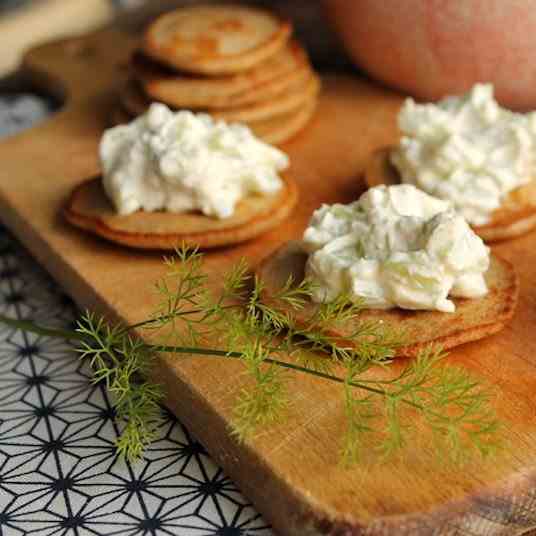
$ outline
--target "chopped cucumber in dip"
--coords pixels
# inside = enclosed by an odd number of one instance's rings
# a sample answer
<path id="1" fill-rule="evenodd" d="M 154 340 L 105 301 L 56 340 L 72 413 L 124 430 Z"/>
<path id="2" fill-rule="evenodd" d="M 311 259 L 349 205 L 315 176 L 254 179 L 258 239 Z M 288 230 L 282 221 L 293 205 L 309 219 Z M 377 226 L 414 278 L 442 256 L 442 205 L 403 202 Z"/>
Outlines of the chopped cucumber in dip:
<path id="1" fill-rule="evenodd" d="M 399 114 L 399 127 L 403 135 L 399 144 L 391 154 L 391 162 L 397 168 L 403 183 L 412 184 L 434 196 L 449 201 L 472 225 L 483 225 L 491 220 L 493 212 L 501 206 L 509 192 L 529 182 L 534 176 L 536 169 L 535 153 L 536 149 L 536 113 L 519 114 L 500 107 L 493 95 L 493 86 L 489 84 L 477 84 L 465 95 L 448 97 L 436 103 L 418 104 L 412 99 L 407 99 Z"/>
<path id="2" fill-rule="evenodd" d="M 374 187 L 363 194 L 358 201 L 347 205 L 324 205 L 315 211 L 303 237 L 303 244 L 309 254 L 305 273 L 315 284 L 314 300 L 319 302 L 332 300 L 343 293 L 364 303 L 368 308 L 385 308 L 398 307 L 415 310 L 435 310 L 452 313 L 456 306 L 448 297 L 479 298 L 488 292 L 484 277 L 489 265 L 489 250 L 469 226 L 463 216 L 456 212 L 449 203 L 435 198 L 410 185 L 387 186 Z"/>

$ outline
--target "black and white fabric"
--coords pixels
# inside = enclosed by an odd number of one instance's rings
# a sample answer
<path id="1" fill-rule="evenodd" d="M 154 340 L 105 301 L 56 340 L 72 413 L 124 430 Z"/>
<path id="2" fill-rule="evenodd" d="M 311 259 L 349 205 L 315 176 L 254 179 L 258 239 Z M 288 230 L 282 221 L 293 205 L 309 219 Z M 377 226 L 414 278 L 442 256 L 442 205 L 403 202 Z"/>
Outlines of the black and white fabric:
<path id="1" fill-rule="evenodd" d="M 204 449 L 170 413 L 163 409 L 165 418 L 158 437 L 147 451 L 143 460 L 132 465 L 116 458 L 113 445 L 118 433 L 109 397 L 104 389 L 91 383 L 90 372 L 67 343 L 26 333 L 0 325 L 0 536 L 111 536 L 115 535 L 180 536 L 269 536 L 271 529 L 235 486 L 211 460 Z M 0 313 L 17 318 L 32 319 L 51 325 L 71 327 L 78 312 L 70 301 L 0 223 Z M 0 136 L 11 134 L 43 118 L 47 104 L 36 96 L 0 96 Z"/>
<path id="2" fill-rule="evenodd" d="M 5 94 L 0 96 L 0 137 L 15 134 L 44 119 L 48 116 L 52 103 L 40 97 L 30 94 Z"/>

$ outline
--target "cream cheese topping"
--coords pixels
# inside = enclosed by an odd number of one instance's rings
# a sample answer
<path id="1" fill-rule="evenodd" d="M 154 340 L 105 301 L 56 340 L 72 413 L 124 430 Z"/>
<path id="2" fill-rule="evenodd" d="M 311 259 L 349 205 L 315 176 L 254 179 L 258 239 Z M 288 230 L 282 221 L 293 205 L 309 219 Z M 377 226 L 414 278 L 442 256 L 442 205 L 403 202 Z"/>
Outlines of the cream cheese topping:
<path id="1" fill-rule="evenodd" d="M 198 210 L 209 217 L 224 218 L 231 216 L 240 200 L 251 194 L 273 194 L 283 186 L 278 172 L 288 167 L 289 161 L 285 153 L 257 139 L 248 127 L 240 124 L 227 124 L 222 121 L 215 121 L 207 114 L 195 114 L 189 111 L 172 112 L 165 104 L 153 103 L 145 114 L 128 124 L 111 128 L 104 133 L 100 145 L 100 157 L 103 173 L 103 187 L 118 213 L 129 214 L 141 209 L 148 211 L 162 210 L 179 213 Z"/>
<path id="2" fill-rule="evenodd" d="M 514 113 L 499 106 L 494 98 L 492 84 L 477 84 L 465 95 L 458 97 L 448 97 L 435 104 L 417 104 L 411 99 L 407 99 L 399 114 L 399 127 L 403 135 L 399 145 L 391 154 L 391 161 L 400 174 L 402 182 L 412 184 L 432 195 L 450 201 L 469 223 L 476 225 L 488 224 L 492 212 L 499 207 L 509 192 L 531 180 L 534 176 L 536 160 L 536 113 L 522 114 Z"/>
<path id="3" fill-rule="evenodd" d="M 397 307 L 416 310 L 423 309 L 453 312 L 456 304 L 447 297 L 479 298 L 488 292 L 484 276 L 489 266 L 489 250 L 469 226 L 463 217 L 451 208 L 450 203 L 435 198 L 410 185 L 372 187 L 356 201 L 350 204 L 324 205 L 315 211 L 303 237 L 303 244 L 309 254 L 306 266 L 306 274 L 314 283 L 314 300 L 318 302 L 330 301 L 343 293 L 353 300 L 362 300 L 365 306 L 371 308 L 386 308 Z"/>

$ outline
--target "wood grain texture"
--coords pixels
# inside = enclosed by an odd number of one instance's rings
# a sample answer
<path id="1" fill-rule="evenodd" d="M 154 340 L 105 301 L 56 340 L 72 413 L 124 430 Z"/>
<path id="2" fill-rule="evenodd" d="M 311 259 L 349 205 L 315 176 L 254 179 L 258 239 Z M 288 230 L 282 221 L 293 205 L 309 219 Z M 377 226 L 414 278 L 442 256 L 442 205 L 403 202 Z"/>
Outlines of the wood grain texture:
<path id="1" fill-rule="evenodd" d="M 239 446 L 228 433 L 233 400 L 244 381 L 239 364 L 216 359 L 162 357 L 154 374 L 167 388 L 168 404 L 282 535 L 450 535 L 477 536 L 517 535 L 536 527 L 536 340 L 533 329 L 536 324 L 536 234 L 496 246 L 497 252 L 515 263 L 521 275 L 521 300 L 512 324 L 496 336 L 458 348 L 449 359 L 473 370 L 497 386 L 495 404 L 500 415 L 508 424 L 509 450 L 494 462 L 471 461 L 462 470 L 440 464 L 426 442 L 417 442 L 402 459 L 379 465 L 370 454 L 358 468 L 346 469 L 339 465 L 339 439 L 344 428 L 343 405 L 339 388 L 308 377 L 290 376 L 289 385 L 292 405 L 286 422 Z M 157 303 L 151 285 L 165 270 L 158 254 L 132 251 L 109 244 L 68 226 L 60 217 L 60 208 L 74 186 L 98 172 L 96 152 L 100 132 L 108 124 L 114 105 L 114 92 L 124 81 L 124 66 L 132 43 L 126 36 L 109 31 L 86 38 L 43 46 L 27 55 L 26 64 L 45 85 L 65 94 L 67 104 L 61 112 L 42 125 L 0 143 L 0 213 L 3 220 L 82 307 L 96 308 L 114 317 L 133 323 L 147 315 Z M 396 140 L 396 114 L 402 98 L 355 78 L 326 78 L 316 117 L 306 130 L 285 147 L 292 160 L 291 172 L 301 187 L 301 201 L 292 218 L 283 226 L 248 244 L 207 254 L 207 269 L 216 276 L 243 255 L 254 265 L 288 239 L 299 237 L 312 211 L 322 202 L 349 202 L 362 190 L 360 175 L 370 151 Z"/>

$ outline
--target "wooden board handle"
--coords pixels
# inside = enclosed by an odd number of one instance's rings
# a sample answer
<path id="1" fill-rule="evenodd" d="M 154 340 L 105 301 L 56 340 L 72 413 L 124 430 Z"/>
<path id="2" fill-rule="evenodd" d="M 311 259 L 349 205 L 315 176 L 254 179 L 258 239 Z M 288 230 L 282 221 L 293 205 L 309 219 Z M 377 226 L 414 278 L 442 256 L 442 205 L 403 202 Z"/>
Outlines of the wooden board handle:
<path id="1" fill-rule="evenodd" d="M 5 75 L 17 67 L 24 51 L 32 46 L 55 38 L 84 33 L 100 26 L 111 20 L 114 12 L 112 5 L 108 0 L 40 0 L 16 10 L 0 18 L 0 33 L 3 52 L 0 56 L 0 76 Z"/>

